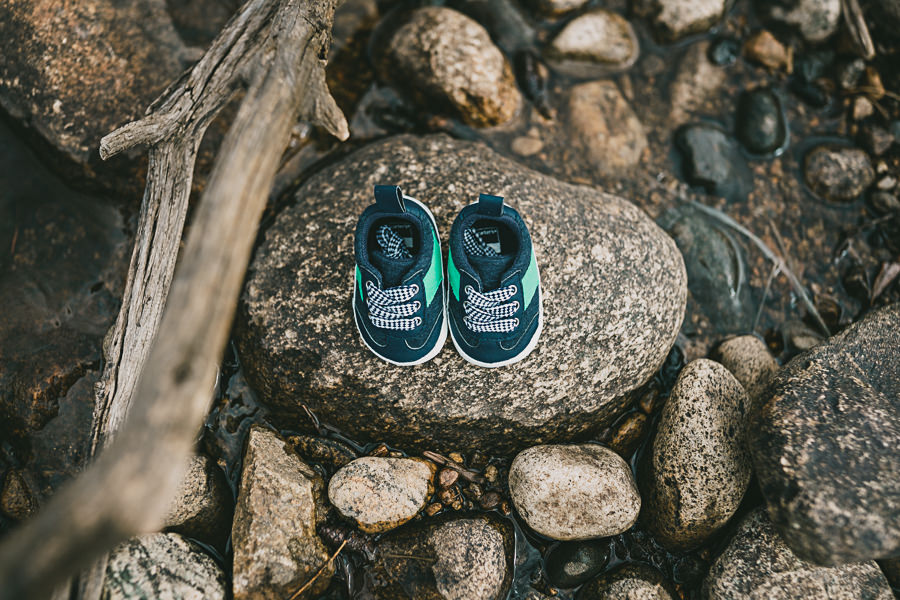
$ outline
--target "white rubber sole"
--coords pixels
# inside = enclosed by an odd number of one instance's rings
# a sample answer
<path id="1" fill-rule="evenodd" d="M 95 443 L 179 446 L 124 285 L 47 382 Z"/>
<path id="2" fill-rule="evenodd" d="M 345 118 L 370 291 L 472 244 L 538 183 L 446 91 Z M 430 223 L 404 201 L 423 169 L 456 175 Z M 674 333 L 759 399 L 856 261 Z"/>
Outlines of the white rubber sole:
<path id="1" fill-rule="evenodd" d="M 479 361 L 466 354 L 456 339 L 451 328 L 450 335 L 457 352 L 468 362 L 474 365 L 485 368 L 498 368 L 511 365 L 525 359 L 536 347 L 542 331 L 543 323 L 543 318 L 542 295 L 539 288 L 539 306 L 538 325 L 535 333 L 532 339 L 529 343 L 520 353 L 509 359 L 495 363 L 487 363 Z"/>
<path id="2" fill-rule="evenodd" d="M 448 334 L 447 296 L 445 283 L 442 276 L 442 285 L 444 289 L 442 310 L 443 314 L 443 320 L 440 334 L 434 348 L 421 358 L 410 362 L 399 362 L 388 358 L 379 353 L 376 349 L 369 345 L 362 333 L 358 319 L 356 308 L 357 283 L 354 276 L 352 302 L 352 308 L 356 327 L 361 340 L 368 349 L 379 358 L 391 364 L 398 366 L 413 366 L 422 364 L 429 361 L 439 354 L 446 342 Z M 404 201 L 411 201 L 424 210 L 431 220 L 435 231 L 438 231 L 434 215 L 426 206 L 417 200 L 404 194 L 403 197 Z M 442 250 L 439 235 L 437 237 L 439 253 L 442 257 Z"/>

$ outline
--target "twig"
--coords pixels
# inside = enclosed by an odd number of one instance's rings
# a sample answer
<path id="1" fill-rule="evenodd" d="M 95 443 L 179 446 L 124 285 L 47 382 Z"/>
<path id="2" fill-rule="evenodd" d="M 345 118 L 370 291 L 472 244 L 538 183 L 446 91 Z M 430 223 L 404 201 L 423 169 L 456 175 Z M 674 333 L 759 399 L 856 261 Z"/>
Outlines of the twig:
<path id="1" fill-rule="evenodd" d="M 316 580 L 324 571 L 329 566 L 330 566 L 338 555 L 347 544 L 348 540 L 344 540 L 338 548 L 319 569 L 312 578 L 305 583 L 300 589 L 291 596 L 290 600 L 297 600 L 303 592 L 305 592 Z"/>
<path id="2" fill-rule="evenodd" d="M 767 279 L 762 298 L 760 301 L 759 306 L 753 324 L 752 331 L 755 332 L 769 292 L 773 281 L 780 271 L 778 266 L 773 264 L 773 266 Z"/>
<path id="3" fill-rule="evenodd" d="M 467 469 L 462 465 L 450 459 L 432 451 L 423 451 L 423 456 L 443 466 L 456 470 L 461 476 L 469 482 L 483 484 L 486 480 L 477 472 Z"/>
<path id="4" fill-rule="evenodd" d="M 876 278 L 872 288 L 872 292 L 870 302 L 874 301 L 877 298 L 887 289 L 900 274 L 900 262 L 885 262 L 882 266 Z"/>
<path id="5" fill-rule="evenodd" d="M 867 60 L 874 58 L 875 54 L 875 48 L 861 9 L 858 0 L 841 0 L 842 13 L 850 34 L 857 46 L 862 57 Z"/>

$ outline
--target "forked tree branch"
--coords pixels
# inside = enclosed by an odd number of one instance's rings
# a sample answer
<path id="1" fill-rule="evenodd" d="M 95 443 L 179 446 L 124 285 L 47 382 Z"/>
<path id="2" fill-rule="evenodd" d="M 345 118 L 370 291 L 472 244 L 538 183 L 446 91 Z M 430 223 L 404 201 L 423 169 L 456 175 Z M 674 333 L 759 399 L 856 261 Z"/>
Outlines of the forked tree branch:
<path id="1" fill-rule="evenodd" d="M 154 102 L 146 118 L 121 128 L 104 139 L 100 151 L 104 158 L 137 145 L 149 145 L 151 162 L 138 233 L 122 311 L 105 344 L 110 368 L 103 373 L 103 398 L 94 427 L 98 449 L 108 437 L 112 441 L 77 479 L 61 489 L 33 519 L 10 534 L 0 547 L 0 599 L 46 598 L 56 586 L 128 536 L 157 529 L 181 478 L 193 441 L 209 407 L 216 370 L 224 349 L 258 225 L 281 156 L 288 143 L 293 124 L 299 119 L 315 122 L 343 140 L 349 136 L 346 120 L 325 86 L 324 65 L 336 0 L 248 0 L 195 67 Z M 207 125 L 238 87 L 247 86 L 240 109 L 224 141 L 194 219 L 176 275 L 172 278 L 197 148 Z"/>

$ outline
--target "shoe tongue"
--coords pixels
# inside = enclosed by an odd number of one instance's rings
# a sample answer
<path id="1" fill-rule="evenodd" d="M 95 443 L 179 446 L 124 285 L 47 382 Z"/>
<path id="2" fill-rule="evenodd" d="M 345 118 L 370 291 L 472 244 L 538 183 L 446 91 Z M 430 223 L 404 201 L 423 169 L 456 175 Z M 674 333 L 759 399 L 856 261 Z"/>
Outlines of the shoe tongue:
<path id="1" fill-rule="evenodd" d="M 383 288 L 397 287 L 403 281 L 407 274 L 414 265 L 416 258 L 392 258 L 378 248 L 370 253 L 370 260 L 382 275 L 382 284 Z"/>
<path id="2" fill-rule="evenodd" d="M 512 264 L 515 257 L 502 255 L 490 256 L 470 256 L 468 258 L 470 265 L 475 269 L 481 280 L 483 292 L 487 292 L 499 288 L 503 276 Z"/>

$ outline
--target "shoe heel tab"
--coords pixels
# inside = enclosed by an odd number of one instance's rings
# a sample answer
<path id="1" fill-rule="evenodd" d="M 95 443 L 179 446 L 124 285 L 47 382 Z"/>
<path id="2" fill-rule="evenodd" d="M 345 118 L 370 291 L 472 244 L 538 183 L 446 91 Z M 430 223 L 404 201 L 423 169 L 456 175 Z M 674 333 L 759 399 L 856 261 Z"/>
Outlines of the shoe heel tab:
<path id="1" fill-rule="evenodd" d="M 375 185 L 374 189 L 375 203 L 382 212 L 393 213 L 401 213 L 406 212 L 402 191 L 399 185 Z"/>
<path id="2" fill-rule="evenodd" d="M 485 194 L 479 194 L 477 213 L 498 217 L 502 215 L 504 203 L 503 197 Z"/>

